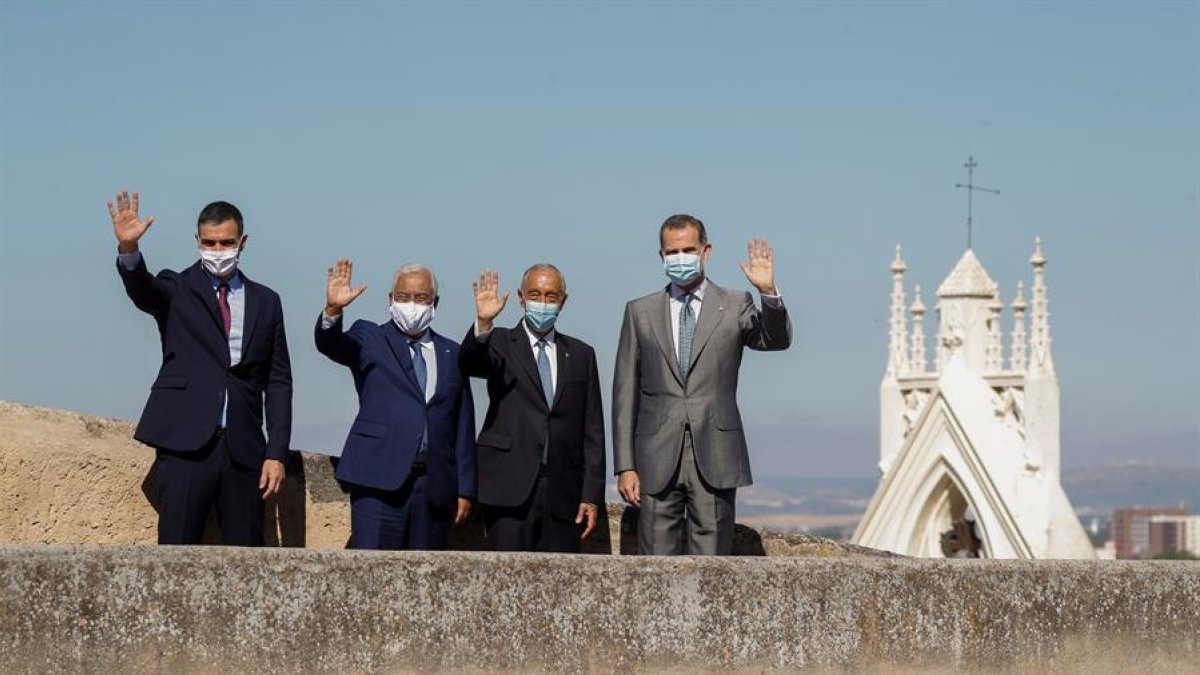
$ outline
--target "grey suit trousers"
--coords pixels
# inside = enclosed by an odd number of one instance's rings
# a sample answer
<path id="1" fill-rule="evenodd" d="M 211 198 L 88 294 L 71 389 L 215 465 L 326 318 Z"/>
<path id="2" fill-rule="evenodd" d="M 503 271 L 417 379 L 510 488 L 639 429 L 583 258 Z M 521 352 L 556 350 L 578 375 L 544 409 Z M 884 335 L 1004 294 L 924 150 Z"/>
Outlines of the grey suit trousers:
<path id="1" fill-rule="evenodd" d="M 705 483 L 697 467 L 690 428 L 683 433 L 683 448 L 673 476 L 665 489 L 655 494 L 642 493 L 638 527 L 638 548 L 641 555 L 731 555 L 733 548 L 736 488 L 716 489 Z"/>

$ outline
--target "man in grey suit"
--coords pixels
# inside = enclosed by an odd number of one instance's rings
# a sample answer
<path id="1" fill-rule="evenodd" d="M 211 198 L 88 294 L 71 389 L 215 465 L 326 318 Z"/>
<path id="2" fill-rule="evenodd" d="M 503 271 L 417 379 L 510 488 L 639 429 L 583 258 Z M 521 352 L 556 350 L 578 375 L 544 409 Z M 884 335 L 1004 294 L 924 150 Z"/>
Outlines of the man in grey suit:
<path id="1" fill-rule="evenodd" d="M 620 495 L 628 503 L 639 508 L 639 553 L 658 555 L 727 555 L 732 553 L 736 488 L 752 483 L 747 446 L 736 398 L 740 363 L 744 348 L 766 351 L 787 349 L 791 341 L 791 323 L 774 282 L 773 250 L 765 240 L 755 239 L 748 244 L 749 260 L 739 266 L 763 299 L 760 312 L 748 292 L 727 290 L 706 279 L 704 266 L 713 250 L 701 220 L 682 214 L 669 217 L 660 228 L 660 256 L 671 283 L 664 289 L 627 303 L 616 358 L 613 401 L 614 462 Z"/>

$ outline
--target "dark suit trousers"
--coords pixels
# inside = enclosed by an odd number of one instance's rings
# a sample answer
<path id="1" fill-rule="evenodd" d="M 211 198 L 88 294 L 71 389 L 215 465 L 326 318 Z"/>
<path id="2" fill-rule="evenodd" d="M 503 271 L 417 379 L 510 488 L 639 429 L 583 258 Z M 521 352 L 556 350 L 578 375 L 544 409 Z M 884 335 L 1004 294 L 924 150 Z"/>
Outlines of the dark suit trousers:
<path id="1" fill-rule="evenodd" d="M 262 546 L 264 542 L 264 506 L 258 486 L 262 469 L 243 467 L 232 461 L 230 450 L 224 433 L 218 433 L 199 451 L 182 453 L 158 449 L 156 455 L 156 468 L 159 485 L 159 507 L 158 544 L 201 544 L 209 513 L 216 507 L 222 544 L 237 546 Z"/>
<path id="2" fill-rule="evenodd" d="M 639 552 L 644 555 L 731 555 L 733 547 L 736 489 L 714 489 L 704 480 L 695 461 L 693 442 L 690 429 L 685 429 L 680 461 L 671 480 L 663 491 L 654 495 L 642 494 L 638 525 Z"/>
<path id="3" fill-rule="evenodd" d="M 485 524 L 487 538 L 494 551 L 519 551 L 576 553 L 580 551 L 583 526 L 570 521 L 564 521 L 552 515 L 547 502 L 546 476 L 540 474 L 529 497 L 524 504 L 514 507 L 481 506 Z"/>
<path id="4" fill-rule="evenodd" d="M 428 504 L 425 473 L 411 473 L 399 490 L 392 491 L 372 489 L 355 485 L 351 485 L 351 539 L 350 548 L 380 550 L 445 550 L 454 516 L 453 511 Z"/>

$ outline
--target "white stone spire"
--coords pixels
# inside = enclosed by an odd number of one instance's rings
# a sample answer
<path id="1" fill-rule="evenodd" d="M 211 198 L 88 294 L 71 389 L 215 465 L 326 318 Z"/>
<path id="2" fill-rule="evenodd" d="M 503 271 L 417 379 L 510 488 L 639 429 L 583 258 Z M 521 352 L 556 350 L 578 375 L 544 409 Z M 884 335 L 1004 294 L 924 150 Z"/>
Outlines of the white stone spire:
<path id="1" fill-rule="evenodd" d="M 1014 318 L 1013 329 L 1011 335 L 1011 349 L 1010 370 L 1020 373 L 1025 372 L 1028 366 L 1027 357 L 1027 344 L 1025 312 L 1028 306 L 1024 296 L 1024 286 L 1023 281 L 1018 281 L 1016 296 L 1012 304 Z"/>
<path id="2" fill-rule="evenodd" d="M 1031 360 L 1028 371 L 1032 374 L 1047 374 L 1055 372 L 1051 352 L 1051 342 L 1047 291 L 1044 268 L 1047 260 L 1043 253 L 1040 236 L 1035 238 L 1035 250 L 1029 261 L 1033 267 L 1031 334 Z"/>
<path id="3" fill-rule="evenodd" d="M 925 339 L 924 316 L 926 308 L 921 299 L 921 286 L 917 284 L 914 291 L 914 300 L 910 309 L 912 316 L 912 329 L 910 367 L 910 373 L 918 376 L 926 373 L 926 363 L 927 357 Z"/>
<path id="4" fill-rule="evenodd" d="M 905 316 L 905 296 L 903 282 L 903 277 L 906 270 L 906 265 L 901 255 L 901 246 L 897 244 L 895 258 L 892 262 L 890 268 L 893 279 L 890 314 L 889 351 L 887 367 L 887 376 L 896 377 L 906 374 L 908 370 L 908 351 L 907 328 Z"/>
<path id="5" fill-rule="evenodd" d="M 1003 353 L 1000 320 L 1003 305 L 998 290 L 995 290 L 988 306 L 989 314 L 987 322 L 988 341 L 985 356 L 985 372 L 994 373 L 1002 370 Z"/>

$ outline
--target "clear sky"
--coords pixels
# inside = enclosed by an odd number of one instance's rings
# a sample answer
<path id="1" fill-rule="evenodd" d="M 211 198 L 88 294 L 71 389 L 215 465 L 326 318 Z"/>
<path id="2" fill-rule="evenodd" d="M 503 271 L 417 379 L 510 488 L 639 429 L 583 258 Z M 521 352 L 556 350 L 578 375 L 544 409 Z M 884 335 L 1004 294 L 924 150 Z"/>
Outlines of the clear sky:
<path id="1" fill-rule="evenodd" d="M 349 255 L 369 290 L 348 310 L 351 317 L 384 320 L 392 269 L 409 260 L 435 267 L 443 288 L 435 329 L 460 338 L 473 315 L 470 280 L 484 265 L 497 268 L 510 289 L 527 264 L 548 259 L 565 270 L 572 293 L 559 327 L 596 346 L 607 390 L 624 302 L 666 282 L 656 257 L 657 226 L 680 210 L 704 218 L 715 246 L 709 276 L 726 287 L 749 288 L 736 265 L 752 235 L 775 244 L 779 282 L 795 323 L 796 340 L 788 353 L 746 355 L 740 394 L 757 475 L 875 476 L 879 383 L 885 363 L 890 258 L 898 241 L 926 301 L 965 248 L 965 197 L 954 187 L 968 153 L 978 159 L 977 181 L 1004 193 L 977 197 L 975 249 L 1009 301 L 1039 233 L 1045 241 L 1055 358 L 1063 388 L 1063 459 L 1067 467 L 1131 459 L 1200 465 L 1200 98 L 1200 14 L 1195 3 L 935 3 L 468 3 L 218 4 L 4 2 L 0 16 L 0 398 L 132 419 L 139 414 L 160 360 L 155 326 L 124 297 L 114 266 L 115 243 L 104 203 L 122 186 L 142 192 L 143 213 L 158 217 L 142 246 L 152 269 L 193 263 L 195 214 L 211 199 L 229 199 L 245 212 L 250 238 L 242 268 L 283 295 L 296 384 L 294 448 L 338 448 L 357 407 L 349 374 L 316 353 L 310 332 L 323 303 L 325 265 Z M 517 321 L 515 301 L 500 320 Z"/>

